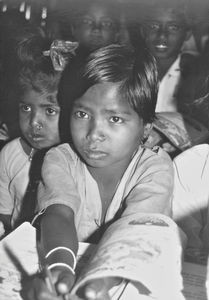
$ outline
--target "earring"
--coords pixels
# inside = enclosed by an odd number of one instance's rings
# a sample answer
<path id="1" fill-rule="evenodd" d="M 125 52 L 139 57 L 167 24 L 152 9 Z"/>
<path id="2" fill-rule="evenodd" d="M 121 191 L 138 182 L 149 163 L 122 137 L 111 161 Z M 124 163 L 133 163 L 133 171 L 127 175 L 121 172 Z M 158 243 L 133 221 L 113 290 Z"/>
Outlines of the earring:
<path id="1" fill-rule="evenodd" d="M 35 123 L 35 128 L 38 130 L 40 130 L 44 127 L 42 125 L 37 123 L 36 125 Z"/>

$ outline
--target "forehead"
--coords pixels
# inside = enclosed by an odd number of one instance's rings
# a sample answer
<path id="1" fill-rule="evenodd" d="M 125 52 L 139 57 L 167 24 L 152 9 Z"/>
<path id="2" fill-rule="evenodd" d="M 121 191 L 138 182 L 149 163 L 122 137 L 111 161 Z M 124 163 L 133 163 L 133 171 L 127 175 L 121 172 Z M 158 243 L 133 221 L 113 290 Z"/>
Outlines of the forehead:
<path id="1" fill-rule="evenodd" d="M 90 16 L 94 18 L 99 18 L 106 17 L 113 18 L 114 16 L 113 10 L 112 10 L 110 6 L 106 6 L 105 4 L 100 3 L 96 3 L 91 5 L 87 8 L 83 12 L 81 16 L 81 17 Z"/>
<path id="2" fill-rule="evenodd" d="M 57 92 L 49 93 L 43 93 L 32 90 L 27 90 L 24 94 L 21 100 L 25 103 L 37 105 L 42 104 L 55 105 L 59 104 L 57 102 Z"/>
<path id="3" fill-rule="evenodd" d="M 180 11 L 180 9 L 163 6 L 153 9 L 151 9 L 146 17 L 146 21 L 151 21 L 166 22 L 170 22 L 185 23 L 185 18 L 184 14 Z"/>
<path id="4" fill-rule="evenodd" d="M 75 101 L 75 105 L 79 105 L 90 106 L 93 108 L 95 107 L 100 108 L 104 108 L 108 107 L 114 109 L 112 108 L 117 108 L 117 110 L 123 107 L 130 108 L 132 108 L 131 107 L 128 101 L 122 97 L 119 91 L 119 84 L 117 83 L 100 83 L 94 85 L 87 90 L 82 96 Z"/>

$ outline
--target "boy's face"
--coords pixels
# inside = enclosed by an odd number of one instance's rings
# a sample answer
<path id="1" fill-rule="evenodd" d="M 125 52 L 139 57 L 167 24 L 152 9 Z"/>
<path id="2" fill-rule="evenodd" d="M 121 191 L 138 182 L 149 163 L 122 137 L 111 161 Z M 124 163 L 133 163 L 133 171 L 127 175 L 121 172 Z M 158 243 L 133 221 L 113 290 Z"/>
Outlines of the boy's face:
<path id="1" fill-rule="evenodd" d="M 99 48 L 117 42 L 118 32 L 117 25 L 115 21 L 111 15 L 111 13 L 106 7 L 101 4 L 94 5 L 89 7 L 88 11 L 80 17 L 73 28 L 73 34 L 75 38 L 81 45 L 86 47 L 91 50 L 94 50 Z"/>
<path id="2" fill-rule="evenodd" d="M 127 101 L 118 93 L 118 85 L 111 83 L 100 83 L 102 84 L 97 84 L 88 89 L 84 95 L 75 101 L 71 116 L 70 127 L 73 143 L 80 155 L 89 167 L 98 168 L 104 167 L 113 168 L 126 168 L 134 152 L 139 145 L 144 132 L 143 120 L 138 115 L 131 107 Z"/>
<path id="3" fill-rule="evenodd" d="M 144 35 L 148 46 L 151 52 L 155 57 L 159 59 L 164 58 L 176 58 L 180 51 L 183 43 L 189 36 L 189 33 L 186 26 L 182 15 L 173 9 L 169 8 L 165 8 L 159 7 L 154 10 L 155 14 L 150 16 L 149 20 L 146 20 L 142 26 L 143 35 Z"/>
<path id="4" fill-rule="evenodd" d="M 21 132 L 24 137 L 33 148 L 37 149 L 41 149 L 49 147 L 59 143 L 59 135 L 58 124 L 60 109 L 57 103 L 55 94 L 51 95 L 43 95 L 32 90 L 25 93 L 23 98 L 19 105 L 19 120 Z"/>

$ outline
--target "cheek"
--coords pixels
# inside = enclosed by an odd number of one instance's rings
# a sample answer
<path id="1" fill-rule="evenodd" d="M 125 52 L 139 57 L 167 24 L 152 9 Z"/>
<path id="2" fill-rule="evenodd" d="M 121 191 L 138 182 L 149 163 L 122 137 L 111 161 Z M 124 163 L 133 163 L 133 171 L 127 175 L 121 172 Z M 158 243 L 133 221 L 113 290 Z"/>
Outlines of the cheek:
<path id="1" fill-rule="evenodd" d="M 80 29 L 76 30 L 74 35 L 77 41 L 80 42 L 87 40 L 88 37 L 90 33 L 90 30 L 84 29 Z"/>
<path id="2" fill-rule="evenodd" d="M 19 120 L 19 125 L 21 129 L 21 130 L 25 130 L 29 125 L 29 121 L 26 119 L 28 118 L 22 117 L 20 115 Z"/>

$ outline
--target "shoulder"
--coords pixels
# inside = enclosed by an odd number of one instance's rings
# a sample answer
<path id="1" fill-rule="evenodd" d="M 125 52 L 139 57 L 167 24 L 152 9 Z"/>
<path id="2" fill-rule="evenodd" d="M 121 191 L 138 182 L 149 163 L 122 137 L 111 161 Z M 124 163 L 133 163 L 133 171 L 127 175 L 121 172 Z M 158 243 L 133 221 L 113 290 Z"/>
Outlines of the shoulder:
<path id="1" fill-rule="evenodd" d="M 144 178 L 160 176 L 162 176 L 158 174 L 163 174 L 172 181 L 174 172 L 173 169 L 173 163 L 169 155 L 161 148 L 157 146 L 156 146 L 151 149 L 147 148 L 143 148 L 143 151 L 141 155 L 138 155 L 138 157 L 134 172 L 137 174 L 138 180 Z"/>
<path id="2" fill-rule="evenodd" d="M 201 144 L 192 147 L 186 150 L 174 158 L 174 165 L 179 168 L 184 168 L 191 170 L 191 169 L 197 171 L 197 169 L 201 169 L 205 168 L 206 165 L 209 164 L 209 145 L 207 144 Z"/>
<path id="3" fill-rule="evenodd" d="M 76 154 L 68 143 L 63 143 L 65 144 L 61 144 L 57 146 L 52 147 L 51 149 L 47 151 L 46 156 L 52 156 L 65 157 L 69 157 L 76 158 L 77 156 Z"/>
<path id="4" fill-rule="evenodd" d="M 9 142 L 4 146 L 0 152 L 0 156 L 2 157 L 2 156 L 10 158 L 14 158 L 16 157 L 18 153 L 23 154 L 24 154 L 24 152 L 20 143 L 20 138 L 17 138 Z"/>
<path id="5" fill-rule="evenodd" d="M 44 164 L 47 165 L 58 165 L 62 168 L 69 168 L 71 169 L 75 167 L 73 166 L 76 166 L 80 160 L 76 154 L 68 143 L 64 143 L 50 149 L 46 154 L 44 160 Z"/>
<path id="6" fill-rule="evenodd" d="M 143 153 L 139 162 L 139 164 L 152 165 L 153 163 L 153 167 L 155 165 L 162 165 L 163 169 L 165 167 L 171 168 L 169 167 L 172 167 L 172 161 L 170 157 L 167 153 L 167 152 L 162 149 L 162 148 L 158 146 L 154 146 L 152 149 L 144 147 Z"/>

